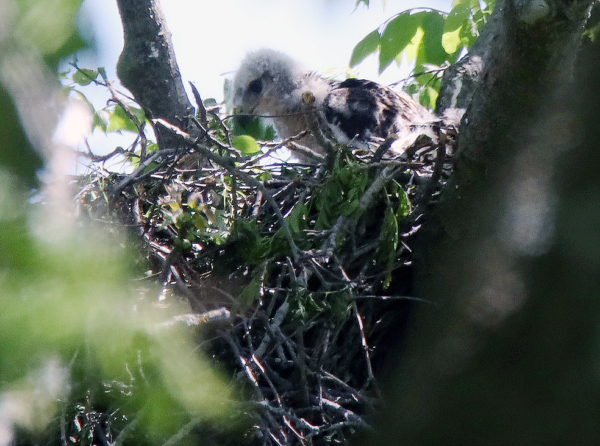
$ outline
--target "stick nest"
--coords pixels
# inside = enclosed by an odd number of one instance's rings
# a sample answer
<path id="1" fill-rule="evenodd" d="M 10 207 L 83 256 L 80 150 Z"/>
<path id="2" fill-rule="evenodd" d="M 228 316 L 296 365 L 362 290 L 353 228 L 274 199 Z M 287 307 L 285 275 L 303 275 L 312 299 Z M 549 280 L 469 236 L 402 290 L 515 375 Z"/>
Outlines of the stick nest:
<path id="1" fill-rule="evenodd" d="M 386 159 L 384 150 L 364 155 L 336 145 L 320 164 L 266 164 L 266 155 L 284 145 L 293 145 L 293 139 L 279 143 L 259 143 L 263 151 L 247 155 L 234 148 L 226 128 L 215 113 L 203 113 L 189 133 L 163 122 L 155 122 L 179 136 L 181 147 L 151 151 L 143 144 L 128 154 L 138 168 L 130 175 L 109 173 L 101 167 L 105 158 L 93 164 L 93 173 L 83 179 L 77 201 L 81 212 L 108 222 L 126 223 L 138 237 L 140 248 L 150 266 L 147 279 L 161 283 L 161 301 L 179 297 L 188 300 L 192 311 L 171 322 L 202 326 L 200 341 L 209 353 L 248 393 L 254 425 L 246 434 L 247 444 L 281 445 L 302 444 L 346 444 L 354 431 L 367 427 L 367 417 L 375 411 L 380 398 L 376 377 L 384 364 L 388 351 L 401 337 L 408 313 L 413 305 L 427 305 L 412 295 L 412 243 L 448 175 L 454 139 L 447 130 L 434 125 L 436 137 L 419 137 L 400 159 Z"/>

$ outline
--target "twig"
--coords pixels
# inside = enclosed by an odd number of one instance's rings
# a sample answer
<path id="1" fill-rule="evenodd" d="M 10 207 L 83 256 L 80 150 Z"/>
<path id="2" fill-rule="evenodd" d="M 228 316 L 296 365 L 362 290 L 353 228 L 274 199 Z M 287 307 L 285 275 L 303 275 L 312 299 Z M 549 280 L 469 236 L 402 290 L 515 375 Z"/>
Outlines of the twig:
<path id="1" fill-rule="evenodd" d="M 326 398 L 322 398 L 319 402 L 323 404 L 323 406 L 333 410 L 340 414 L 345 419 L 352 423 L 356 423 L 355 425 L 363 427 L 368 427 L 368 425 L 362 418 L 352 411 L 343 407 L 339 404 Z M 329 427 L 326 429 L 334 428 L 335 425 Z"/>
<path id="2" fill-rule="evenodd" d="M 362 401 L 369 402 L 369 399 L 359 391 L 350 386 L 342 380 L 336 376 L 325 370 L 322 367 L 320 370 L 320 376 L 335 383 L 341 387 L 352 395 L 358 400 Z"/>
<path id="3" fill-rule="evenodd" d="M 63 402 L 61 406 L 60 427 L 60 432 L 61 441 L 63 446 L 68 446 L 69 443 L 68 443 L 66 435 L 66 429 L 65 427 L 67 423 L 66 416 L 66 403 Z"/>
<path id="4" fill-rule="evenodd" d="M 262 191 L 258 190 L 256 194 L 255 200 L 252 206 L 251 216 L 253 217 L 257 217 L 260 211 L 260 208 L 262 203 L 263 195 Z"/>
<path id="5" fill-rule="evenodd" d="M 171 155 L 177 153 L 177 150 L 173 149 L 163 149 L 155 152 L 139 164 L 138 168 L 131 174 L 126 177 L 113 188 L 112 193 L 113 197 L 117 196 L 130 184 L 139 178 L 141 175 L 150 164 L 161 157 Z"/>
<path id="6" fill-rule="evenodd" d="M 283 323 L 284 319 L 288 313 L 289 308 L 289 304 L 286 299 L 278 309 L 275 315 L 271 321 L 269 325 L 271 329 L 276 329 Z M 264 337 L 261 343 L 257 349 L 255 353 L 257 357 L 262 358 L 271 339 L 268 332 Z"/>
<path id="7" fill-rule="evenodd" d="M 391 180 L 399 168 L 396 166 L 386 166 L 365 192 L 359 201 L 358 211 L 360 211 L 359 215 L 362 215 L 374 200 L 377 193 Z M 357 216 L 351 219 L 343 215 L 341 215 L 337 220 L 328 238 L 321 247 L 321 251 L 328 257 L 331 257 L 336 246 L 338 238 L 342 233 L 347 232 L 349 227 L 357 220 Z"/>
<path id="8" fill-rule="evenodd" d="M 306 366 L 307 368 L 306 354 L 304 342 L 304 332 L 301 326 L 296 333 L 296 337 L 298 344 L 298 368 L 300 372 L 300 377 L 301 385 L 303 392 L 302 391 L 303 404 L 307 406 L 309 403 L 309 399 L 310 391 L 307 376 Z"/>
<path id="9" fill-rule="evenodd" d="M 299 144 L 295 142 L 291 142 L 287 144 L 292 150 L 310 158 L 317 160 L 319 163 L 323 162 L 326 158 L 322 155 L 315 151 L 303 145 Z"/>
<path id="10" fill-rule="evenodd" d="M 431 196 L 435 188 L 439 186 L 439 182 L 443 172 L 446 154 L 446 137 L 445 130 L 440 130 L 439 143 L 436 150 L 436 156 L 431 177 L 428 180 L 418 202 L 417 202 L 416 206 L 426 204 L 427 201 Z"/>
<path id="11" fill-rule="evenodd" d="M 195 99 L 199 115 L 200 123 L 205 127 L 209 126 L 208 125 L 207 112 L 205 108 L 201 97 L 195 85 L 190 81 L 189 84 L 192 90 L 193 95 Z"/>
<path id="12" fill-rule="evenodd" d="M 191 137 L 188 133 L 184 132 L 179 128 L 159 119 L 155 122 L 170 130 L 176 135 L 182 139 L 205 157 L 227 169 L 232 174 L 236 176 L 250 186 L 259 189 L 263 194 L 268 203 L 270 204 L 277 217 L 287 239 L 295 261 L 298 261 L 299 252 L 287 223 L 282 214 L 277 203 L 266 189 L 264 185 L 253 177 L 239 170 L 235 166 L 233 158 L 220 156 L 212 152 L 198 144 L 196 139 Z"/>
<path id="13" fill-rule="evenodd" d="M 229 132 L 229 129 L 225 125 L 221 119 L 216 113 L 212 112 L 208 112 L 218 123 L 224 133 L 224 135 L 226 139 L 227 145 L 227 149 L 228 149 L 233 146 L 232 143 Z"/>
<path id="14" fill-rule="evenodd" d="M 112 446 L 121 446 L 127 438 L 131 432 L 135 430 L 140 422 L 140 420 L 143 416 L 143 412 L 139 412 L 137 417 L 133 420 L 126 426 L 121 431 L 115 440 Z"/>
<path id="15" fill-rule="evenodd" d="M 109 153 L 105 155 L 96 155 L 90 152 L 88 153 L 82 152 L 78 150 L 73 151 L 79 156 L 87 158 L 93 163 L 104 162 L 113 157 L 117 155 L 123 155 L 127 154 L 131 155 L 132 153 L 126 150 L 121 147 L 117 147 L 116 149 Z"/>
<path id="16" fill-rule="evenodd" d="M 397 137 L 390 137 L 385 140 L 378 148 L 373 155 L 371 162 L 372 163 L 376 163 L 381 161 L 384 154 L 390 149 L 392 145 L 397 139 Z"/>
<path id="17" fill-rule="evenodd" d="M 261 399 L 265 399 L 260 389 L 260 385 L 252 369 L 248 360 L 246 360 L 238 346 L 230 336 L 223 336 L 232 349 L 244 371 L 246 375 L 254 386 L 255 389 L 260 393 Z"/>
<path id="18" fill-rule="evenodd" d="M 189 435 L 192 430 L 199 424 L 202 422 L 203 418 L 201 417 L 196 417 L 183 426 L 179 431 L 165 442 L 162 446 L 173 446 L 177 444 L 184 438 Z"/>
<path id="19" fill-rule="evenodd" d="M 401 300 L 419 302 L 436 306 L 440 305 L 427 299 L 410 296 L 401 296 L 379 295 L 362 294 L 353 297 L 357 300 L 368 299 L 376 299 L 384 301 L 387 300 L 396 300 L 400 301 Z"/>
<path id="20" fill-rule="evenodd" d="M 369 348 L 364 330 L 364 323 L 362 317 L 359 312 L 355 300 L 351 304 L 353 310 L 357 321 L 361 340 L 361 343 L 365 357 L 366 367 L 367 367 L 368 379 L 366 383 L 365 382 L 365 387 L 372 383 L 374 384 L 377 395 L 381 398 L 380 392 L 375 382 L 375 378 L 372 367 Z"/>

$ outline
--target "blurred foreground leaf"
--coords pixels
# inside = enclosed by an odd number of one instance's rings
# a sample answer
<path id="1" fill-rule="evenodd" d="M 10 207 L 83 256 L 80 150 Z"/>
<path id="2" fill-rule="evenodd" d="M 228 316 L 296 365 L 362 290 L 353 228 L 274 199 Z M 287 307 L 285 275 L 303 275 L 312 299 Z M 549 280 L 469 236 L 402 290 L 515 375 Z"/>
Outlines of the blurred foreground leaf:
<path id="1" fill-rule="evenodd" d="M 231 390 L 198 352 L 188 328 L 164 327 L 159 324 L 185 308 L 158 309 L 151 303 L 158 290 L 132 290 L 132 260 L 128 254 L 125 237 L 80 223 L 72 232 L 68 221 L 63 227 L 52 225 L 52 205 L 27 205 L 27 197 L 15 176 L 0 170 L 0 256 L 0 419 L 25 428 L 45 428 L 32 420 L 49 421 L 58 408 L 57 396 L 68 397 L 71 388 L 81 387 L 78 380 L 88 378 L 71 372 L 78 370 L 94 370 L 98 381 L 133 385 L 128 415 L 143 413 L 143 431 L 152 430 L 151 442 L 163 440 L 177 431 L 192 416 L 205 421 L 216 421 L 230 410 Z M 40 404 L 40 399 L 28 397 L 39 384 L 27 377 L 37 369 L 43 382 L 48 364 L 56 364 L 51 369 L 63 378 L 54 381 L 59 388 L 45 404 Z M 7 410 L 1 403 L 8 399 L 24 406 L 22 411 Z"/>
<path id="2" fill-rule="evenodd" d="M 36 182 L 35 175 L 37 169 L 41 168 L 43 162 L 41 156 L 33 148 L 26 136 L 24 131 L 21 126 L 19 117 L 13 101 L 1 84 L 0 85 L 0 164 L 32 185 Z"/>

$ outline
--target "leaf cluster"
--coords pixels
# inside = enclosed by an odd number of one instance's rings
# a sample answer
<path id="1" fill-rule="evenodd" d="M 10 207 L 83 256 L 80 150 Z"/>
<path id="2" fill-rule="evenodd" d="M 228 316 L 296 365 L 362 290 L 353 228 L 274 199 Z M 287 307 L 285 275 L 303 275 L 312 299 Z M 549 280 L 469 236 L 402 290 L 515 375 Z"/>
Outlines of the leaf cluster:
<path id="1" fill-rule="evenodd" d="M 419 8 L 405 11 L 394 16 L 366 36 L 355 46 L 349 63 L 353 67 L 359 64 L 371 54 L 379 54 L 379 73 L 383 72 L 395 61 L 399 66 L 403 59 L 415 65 L 413 71 L 415 80 L 407 89 L 412 93 L 418 93 L 422 103 L 430 108 L 434 108 L 439 88 L 439 78 L 442 69 L 452 64 L 471 47 L 479 35 L 493 9 L 495 2 L 481 2 L 477 0 L 455 0 L 449 13 L 436 10 Z"/>
<path id="2" fill-rule="evenodd" d="M 107 134 L 114 133 L 121 134 L 125 132 L 136 135 L 142 132 L 148 123 L 144 110 L 131 98 L 115 90 L 108 78 L 105 68 L 101 67 L 94 69 L 79 67 L 76 61 L 71 63 L 72 70 L 66 71 L 60 74 L 65 93 L 73 98 L 83 101 L 93 115 L 92 131 L 97 130 Z M 106 105 L 98 110 L 86 96 L 82 87 L 91 86 L 106 88 L 110 95 Z"/>
<path id="3" fill-rule="evenodd" d="M 43 91 L 45 87 L 55 85 L 54 71 L 62 58 L 85 47 L 87 43 L 78 30 L 74 20 L 82 0 L 48 0 L 10 1 L 3 5 L 0 20 L 0 66 L 0 115 L 0 165 L 9 170 L 31 186 L 37 183 L 36 173 L 43 165 L 44 155 L 40 146 L 35 143 L 36 136 L 33 123 L 24 118 L 22 112 L 26 99 L 27 93 Z M 48 109 L 46 113 L 46 120 L 51 121 L 54 110 Z M 50 108 L 49 103 L 43 105 Z"/>
<path id="4" fill-rule="evenodd" d="M 78 180 L 77 211 L 102 225 L 102 229 L 81 223 L 81 230 L 57 246 L 22 231 L 31 210 L 5 213 L 0 254 L 3 291 L 13 298 L 2 305 L 0 338 L 11 341 L 2 342 L 2 381 L 27 390 L 29 371 L 55 358 L 71 372 L 71 393 L 60 397 L 67 402 L 59 408 L 54 397 L 40 425 L 55 419 L 53 436 L 75 444 L 118 443 L 145 444 L 182 439 L 192 442 L 192 430 L 214 429 L 231 409 L 239 419 L 239 405 L 225 404 L 234 393 L 198 352 L 197 336 L 218 364 L 248 393 L 255 421 L 247 436 L 276 444 L 294 441 L 344 443 L 352 432 L 365 425 L 364 418 L 373 409 L 374 371 L 382 363 L 386 346 L 382 340 L 404 320 L 412 283 L 401 279 L 410 274 L 412 234 L 430 198 L 431 185 L 444 182 L 433 175 L 436 163 L 447 164 L 448 159 L 424 156 L 438 150 L 433 141 L 412 150 L 406 160 L 382 162 L 343 147 L 322 166 L 269 165 L 268 155 L 286 143 L 275 142 L 273 129 L 260 120 L 243 129 L 230 122 L 214 100 L 197 101 L 198 114 L 190 118 L 201 137 L 194 138 L 176 126 L 166 127 L 182 141 L 178 149 L 159 147 L 153 139 L 151 127 L 170 123 L 151 122 L 135 100 L 115 90 L 104 69 L 79 68 L 75 62 L 73 72 L 62 73 L 66 91 L 91 109 L 95 131 L 132 135 L 132 144 L 105 155 L 85 154 L 91 161 L 89 173 Z M 443 53 L 424 36 L 440 27 L 440 17 L 415 12 L 414 49 L 421 66 Z M 81 91 L 89 86 L 106 88 L 110 97 L 105 107 L 95 108 Z M 379 35 L 378 49 L 390 57 L 391 31 L 400 25 L 389 22 Z M 206 337 L 177 324 L 187 316 L 203 322 Z M 40 207 L 37 221 L 47 241 L 55 236 Z M 107 160 L 125 161 L 129 173 L 109 171 Z M 129 228 L 136 250 L 118 232 L 123 223 Z M 0 194 L 13 189 L 8 178 Z M 213 312 L 227 316 L 216 324 Z M 47 437 L 34 442 L 52 442 Z"/>
<path id="5" fill-rule="evenodd" d="M 331 436 L 342 442 L 368 411 L 367 400 L 355 397 L 358 388 L 369 388 L 385 348 L 379 341 L 388 328 L 405 317 L 405 296 L 410 295 L 410 282 L 400 279 L 410 273 L 410 246 L 415 221 L 422 212 L 425 189 L 417 185 L 429 183 L 436 160 L 428 155 L 438 150 L 432 141 L 410 151 L 412 159 L 384 163 L 341 146 L 324 165 L 268 164 L 266 156 L 282 144 L 261 140 L 230 127 L 216 106 L 211 109 L 212 121 L 204 120 L 205 138 L 193 139 L 174 126 L 171 131 L 181 136 L 184 149 L 146 163 L 155 155 L 137 149 L 133 174 L 110 174 L 100 167 L 105 160 L 96 161 L 92 175 L 82 179 L 82 191 L 77 198 L 82 212 L 97 219 L 124 221 L 135 230 L 146 258 L 148 276 L 160 281 L 165 296 L 184 296 L 194 311 L 203 317 L 224 309 L 232 314 L 209 344 L 215 358 L 225 369 L 239 371 L 237 383 L 250 390 L 253 400 L 263 401 L 253 435 L 264 435 L 267 431 L 281 439 L 290 435 L 303 438 Z M 348 402 L 332 413 L 317 403 L 319 388 L 323 398 L 336 400 L 335 394 L 346 393 Z M 265 124 L 257 124 L 255 136 L 265 135 Z M 376 355 L 365 352 L 364 344 L 378 348 Z M 329 385 L 319 387 L 317 381 L 329 378 Z M 294 432 L 284 420 L 293 419 Z M 298 375 L 307 377 L 301 381 L 290 378 Z M 339 358 L 340 349 L 348 354 Z"/>
<path id="6" fill-rule="evenodd" d="M 64 103 L 57 79 L 58 60 L 84 46 L 75 21 L 81 0 L 29 0 L 3 3 L 0 26 L 0 202 L 2 209 L 0 236 L 0 444 L 141 444 L 159 444 L 170 438 L 192 414 L 201 423 L 212 424 L 232 407 L 225 402 L 232 390 L 196 351 L 190 331 L 162 329 L 161 324 L 182 308 L 175 303 L 159 312 L 151 303 L 161 290 L 148 283 L 133 285 L 132 277 L 140 277 L 139 260 L 121 229 L 82 220 L 75 222 L 70 199 L 53 194 L 54 189 L 69 190 L 69 178 L 49 169 L 45 173 L 46 185 L 36 184 L 36 175 L 46 157 L 70 156 L 67 148 L 55 143 L 52 134 Z M 128 132 L 138 137 L 138 159 L 144 147 L 140 142 L 147 123 L 139 105 L 118 98 L 105 109 L 95 111 L 95 125 L 103 132 Z M 77 70 L 65 90 L 80 100 L 86 99 L 76 91 L 77 87 L 95 82 L 110 87 L 103 70 Z M 95 199 L 106 198 L 105 190 L 97 189 Z M 102 161 L 88 153 L 100 171 Z M 117 178 L 109 173 L 104 185 Z"/>

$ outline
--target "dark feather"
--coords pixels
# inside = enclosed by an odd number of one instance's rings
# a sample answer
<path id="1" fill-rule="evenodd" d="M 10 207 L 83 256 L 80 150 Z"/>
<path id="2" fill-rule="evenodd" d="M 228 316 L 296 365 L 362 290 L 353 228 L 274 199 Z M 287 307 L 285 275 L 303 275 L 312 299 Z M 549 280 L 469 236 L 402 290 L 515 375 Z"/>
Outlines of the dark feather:
<path id="1" fill-rule="evenodd" d="M 357 141 L 366 142 L 374 137 L 386 139 L 391 133 L 399 133 L 406 130 L 410 125 L 423 120 L 428 115 L 427 111 L 406 94 L 368 80 L 348 79 L 336 85 L 325 100 L 324 105 L 324 113 L 326 121 L 340 133 L 350 141 Z"/>

